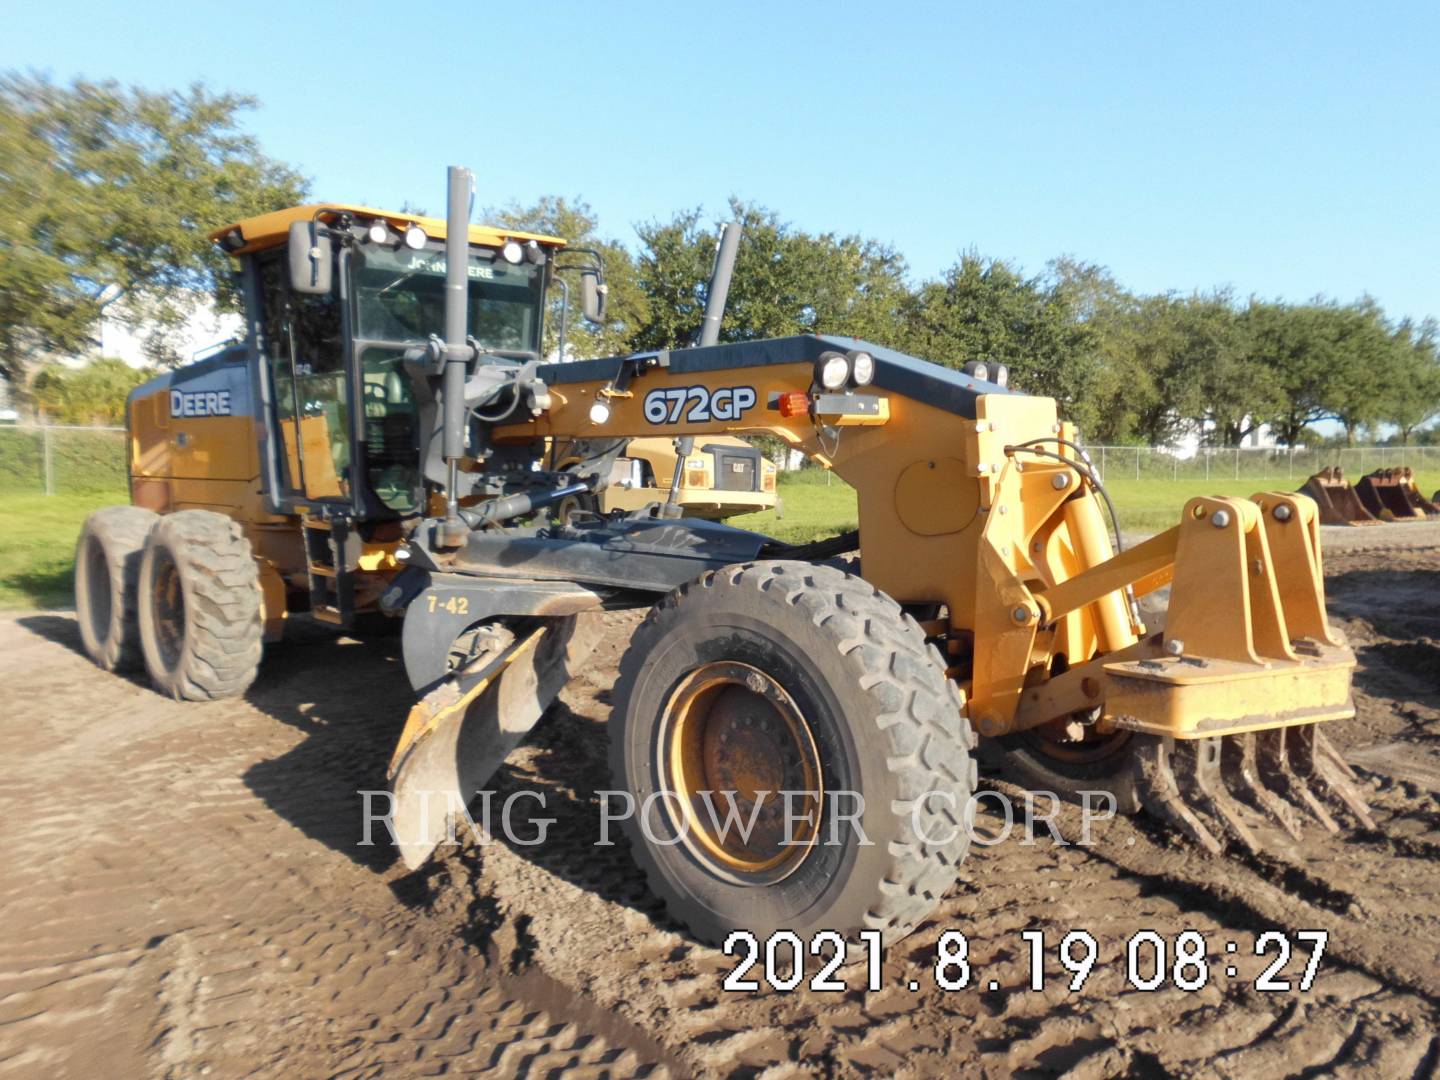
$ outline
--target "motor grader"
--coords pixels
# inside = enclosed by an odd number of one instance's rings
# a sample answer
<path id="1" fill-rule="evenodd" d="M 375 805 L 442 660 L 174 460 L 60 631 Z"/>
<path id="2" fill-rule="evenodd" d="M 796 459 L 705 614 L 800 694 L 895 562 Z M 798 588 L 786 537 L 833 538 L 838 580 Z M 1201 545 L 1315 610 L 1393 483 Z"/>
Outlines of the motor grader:
<path id="1" fill-rule="evenodd" d="M 105 668 L 142 656 L 156 687 L 181 699 L 241 693 L 289 606 L 338 622 L 377 612 L 400 620 L 403 664 L 418 696 L 389 764 L 394 836 L 405 864 L 418 867 L 589 655 L 601 611 L 648 609 L 622 660 L 610 723 L 612 784 L 640 809 L 625 822 L 633 854 L 675 917 L 708 942 L 733 930 L 905 934 L 934 908 L 959 872 L 981 750 L 1018 784 L 1076 799 L 1105 792 L 1124 812 L 1148 811 L 1212 853 L 1297 834 L 1302 814 L 1333 828 L 1336 807 L 1366 822 L 1366 807 L 1319 725 L 1351 716 L 1352 653 L 1326 620 L 1315 503 L 1293 493 L 1190 499 L 1177 526 L 1121 552 L 1113 506 L 1056 402 L 1006 386 L 1002 372 L 966 356 L 937 365 L 865 341 L 814 334 L 718 345 L 717 332 L 738 235 L 726 231 L 697 345 L 561 364 L 539 362 L 547 292 L 573 268 L 587 317 L 603 319 L 603 267 L 554 238 L 469 225 L 470 175 L 451 169 L 446 221 L 345 206 L 302 206 L 239 222 L 214 236 L 238 261 L 249 327 L 243 347 L 141 387 L 130 400 L 132 506 L 97 511 L 78 544 L 77 609 L 87 650 Z M 630 437 L 674 438 L 682 459 L 698 439 L 768 433 L 832 470 L 858 493 L 858 531 L 798 546 L 713 521 L 683 519 L 661 498 L 631 511 L 556 513 L 567 499 L 604 492 Z M 1145 626 L 1136 600 L 1169 586 L 1164 626 Z"/>

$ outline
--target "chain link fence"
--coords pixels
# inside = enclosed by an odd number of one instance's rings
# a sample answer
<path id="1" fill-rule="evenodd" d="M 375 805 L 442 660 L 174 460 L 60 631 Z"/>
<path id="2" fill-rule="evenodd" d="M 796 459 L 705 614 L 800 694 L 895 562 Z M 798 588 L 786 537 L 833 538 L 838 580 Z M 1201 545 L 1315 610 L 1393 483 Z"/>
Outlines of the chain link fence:
<path id="1" fill-rule="evenodd" d="M 1167 448 L 1093 445 L 1086 447 L 1104 480 L 1252 480 L 1299 484 L 1322 468 L 1339 465 L 1352 480 L 1378 468 L 1407 466 L 1429 473 L 1440 472 L 1440 446 L 1353 447 L 1314 449 L 1264 448 L 1202 448 L 1186 453 Z M 0 426 L 0 492 L 57 494 L 123 491 L 127 485 L 126 433 L 122 427 L 83 427 L 52 425 Z"/>
<path id="2" fill-rule="evenodd" d="M 1440 471 L 1440 446 L 1353 447 L 1313 449 L 1267 448 L 1201 448 L 1188 452 L 1152 447 L 1091 445 L 1086 448 L 1104 481 L 1119 479 L 1226 480 L 1293 481 L 1297 486 L 1325 467 L 1340 466 L 1352 481 L 1375 469 L 1407 466 L 1419 471 Z"/>
<path id="3" fill-rule="evenodd" d="M 83 427 L 52 425 L 0 425 L 0 493 L 82 494 L 124 491 L 127 485 L 127 454 L 125 429 L 120 427 Z"/>

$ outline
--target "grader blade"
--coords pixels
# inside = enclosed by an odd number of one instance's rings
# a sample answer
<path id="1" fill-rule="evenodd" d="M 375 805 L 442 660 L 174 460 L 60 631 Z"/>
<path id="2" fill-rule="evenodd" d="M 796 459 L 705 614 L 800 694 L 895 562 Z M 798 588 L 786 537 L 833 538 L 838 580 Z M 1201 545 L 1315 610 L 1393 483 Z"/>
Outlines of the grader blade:
<path id="1" fill-rule="evenodd" d="M 580 616 L 556 620 L 481 656 L 424 697 L 412 710 L 391 761 L 389 776 L 392 797 L 390 825 L 404 863 L 411 869 L 420 867 L 444 838 L 454 834 L 455 821 L 534 725 L 598 643 L 601 627 L 594 617 Z"/>

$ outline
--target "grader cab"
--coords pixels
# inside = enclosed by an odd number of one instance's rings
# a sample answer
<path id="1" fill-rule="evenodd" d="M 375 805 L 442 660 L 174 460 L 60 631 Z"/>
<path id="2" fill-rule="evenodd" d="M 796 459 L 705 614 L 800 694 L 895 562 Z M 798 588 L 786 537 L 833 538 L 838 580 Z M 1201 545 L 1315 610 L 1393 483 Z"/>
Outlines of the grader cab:
<path id="1" fill-rule="evenodd" d="M 1368 822 L 1365 803 L 1319 725 L 1351 716 L 1351 653 L 1326 620 L 1316 504 L 1300 495 L 1191 499 L 1175 527 L 1125 551 L 1100 481 L 1053 400 L 1021 393 L 967 357 L 940 366 L 859 340 L 811 335 L 719 345 L 718 326 L 738 234 L 726 231 L 697 345 L 566 364 L 538 362 L 547 287 L 575 267 L 587 316 L 603 318 L 601 267 L 550 238 L 467 227 L 470 176 L 451 170 L 448 224 L 350 207 L 295 208 L 220 230 L 216 239 L 241 260 L 250 332 L 241 353 L 137 394 L 131 407 L 134 506 L 96 512 L 80 541 L 77 601 L 88 648 L 109 668 L 141 655 L 158 685 L 181 698 L 237 693 L 254 677 L 262 633 L 296 603 L 339 622 L 366 608 L 401 620 L 404 666 L 418 696 L 390 762 L 394 838 L 407 865 L 419 866 L 591 651 L 602 610 L 648 609 L 621 664 L 610 725 L 613 786 L 630 798 L 629 841 L 653 888 L 700 939 L 717 941 L 732 929 L 905 933 L 929 913 L 960 871 L 979 740 L 1013 781 L 1073 798 L 1103 791 L 1125 812 L 1149 811 L 1213 853 L 1294 836 L 1303 815 L 1335 829 L 1334 810 Z M 830 469 L 858 492 L 859 531 L 803 546 L 678 513 L 664 497 L 630 510 L 573 513 L 573 499 L 603 494 L 629 438 L 663 436 L 687 456 L 698 441 L 767 433 Z M 1169 585 L 1164 627 L 1145 626 L 1135 600 Z M 575 443 L 585 452 L 560 462 L 553 448 Z"/>

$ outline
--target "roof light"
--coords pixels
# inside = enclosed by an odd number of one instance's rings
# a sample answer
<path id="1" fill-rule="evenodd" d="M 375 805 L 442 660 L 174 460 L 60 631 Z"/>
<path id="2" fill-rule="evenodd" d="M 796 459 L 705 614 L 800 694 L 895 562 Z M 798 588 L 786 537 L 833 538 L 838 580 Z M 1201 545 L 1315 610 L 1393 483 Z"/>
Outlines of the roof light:
<path id="1" fill-rule="evenodd" d="M 844 386 L 850 375 L 850 361 L 845 355 L 837 352 L 823 352 L 816 362 L 816 379 L 827 390 L 837 390 Z"/>
<path id="2" fill-rule="evenodd" d="M 534 265 L 543 265 L 546 260 L 546 254 L 536 241 L 532 239 L 527 242 L 524 246 L 524 256 L 526 261 Z"/>
<path id="3" fill-rule="evenodd" d="M 391 234 L 388 227 L 384 221 L 378 219 L 369 225 L 367 232 L 368 239 L 373 243 L 378 244 L 384 244 L 389 242 Z"/>
<path id="4" fill-rule="evenodd" d="M 404 240 L 406 246 L 413 250 L 422 250 L 429 238 L 424 230 L 417 224 L 411 224 L 405 229 Z"/>
<path id="5" fill-rule="evenodd" d="M 857 350 L 849 354 L 851 365 L 851 375 L 854 382 L 858 387 L 868 385 L 873 381 L 875 374 L 875 362 L 873 356 L 867 352 Z"/>
<path id="6" fill-rule="evenodd" d="M 503 245 L 501 249 L 501 253 L 505 261 L 513 265 L 518 265 L 524 257 L 524 252 L 520 242 L 513 240 L 507 240 Z"/>

